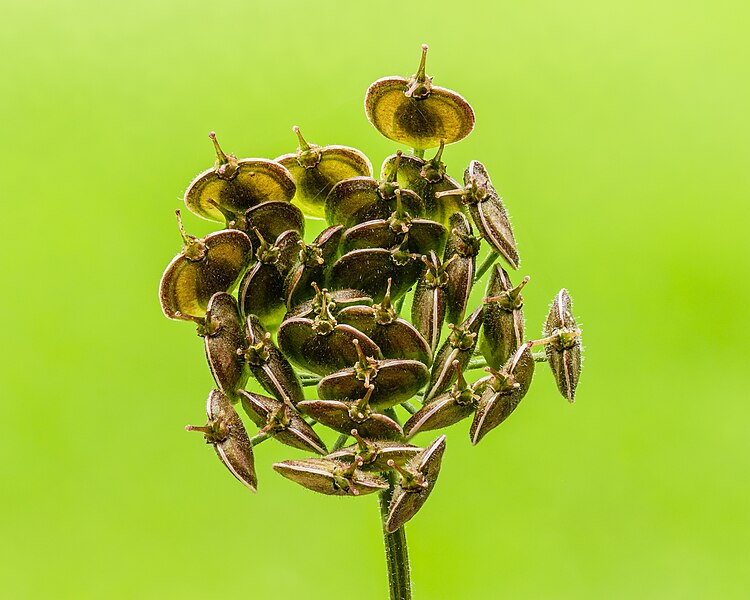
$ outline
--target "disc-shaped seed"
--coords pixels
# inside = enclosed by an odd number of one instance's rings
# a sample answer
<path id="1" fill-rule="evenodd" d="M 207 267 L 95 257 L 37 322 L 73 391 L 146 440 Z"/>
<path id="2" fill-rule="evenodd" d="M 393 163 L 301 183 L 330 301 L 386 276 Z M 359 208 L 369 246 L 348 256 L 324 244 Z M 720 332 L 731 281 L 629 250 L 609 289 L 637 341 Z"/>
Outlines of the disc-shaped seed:
<path id="1" fill-rule="evenodd" d="M 388 461 L 392 460 L 401 467 L 422 451 L 422 448 L 396 441 L 380 439 L 368 439 L 363 437 L 357 429 L 352 429 L 350 433 L 358 442 L 354 445 L 342 448 L 327 455 L 327 458 L 349 462 L 353 462 L 359 457 L 362 461 L 361 470 L 381 472 L 388 469 Z"/>
<path id="2" fill-rule="evenodd" d="M 530 386 L 533 376 L 535 364 L 529 345 L 523 345 L 500 371 L 496 371 L 488 367 L 487 370 L 492 371 L 493 378 L 484 390 L 476 413 L 470 429 L 470 436 L 472 444 L 476 445 L 487 433 L 502 423 L 515 409 L 526 394 Z"/>
<path id="3" fill-rule="evenodd" d="M 446 289 L 448 282 L 448 277 L 441 262 L 434 251 L 428 255 L 422 257 L 425 267 L 419 280 L 414 294 L 411 313 L 411 319 L 416 328 L 422 333 L 429 344 L 433 354 L 436 350 L 441 336 L 442 327 L 446 312 Z"/>
<path id="4" fill-rule="evenodd" d="M 399 77 L 386 77 L 375 82 L 368 88 L 365 100 L 365 109 L 368 118 L 378 131 L 389 139 L 419 150 L 438 147 L 442 143 L 448 144 L 461 140 L 472 131 L 475 121 L 473 110 L 467 101 L 454 91 L 431 85 L 432 78 L 425 75 L 425 66 L 427 46 L 423 45 L 422 58 L 418 72 L 410 79 Z"/>
<path id="5" fill-rule="evenodd" d="M 501 368 L 511 357 L 524 341 L 523 299 L 521 291 L 528 281 L 528 277 L 524 278 L 520 284 L 514 288 L 506 271 L 499 265 L 495 265 L 487 287 L 486 295 L 484 299 L 485 311 L 484 321 L 480 343 L 480 350 L 488 365 L 495 369 Z"/>
<path id="6" fill-rule="evenodd" d="M 183 251 L 173 259 L 165 270 L 160 283 L 160 301 L 163 312 L 169 319 L 188 319 L 205 317 L 207 305 L 211 297 L 218 292 L 232 291 L 252 260 L 252 245 L 247 235 L 240 231 L 232 230 L 221 231 L 210 234 L 201 240 L 185 233 L 177 210 L 178 220 L 184 243 Z"/>
<path id="7" fill-rule="evenodd" d="M 207 425 L 200 427 L 186 426 L 187 431 L 198 431 L 203 433 L 207 443 L 212 444 L 221 461 L 239 481 L 254 492 L 257 490 L 257 479 L 255 471 L 252 447 L 242 422 L 228 397 L 219 390 L 213 390 L 208 397 L 206 410 L 208 418 Z"/>
<path id="8" fill-rule="evenodd" d="M 287 401 L 296 406 L 304 397 L 304 392 L 297 373 L 286 358 L 271 341 L 270 334 L 266 332 L 259 319 L 254 315 L 247 315 L 244 332 L 246 340 L 244 359 L 254 377 L 266 391 L 273 395 L 278 401 Z"/>
<path id="9" fill-rule="evenodd" d="M 313 458 L 300 460 L 291 460 L 273 464 L 273 468 L 283 476 L 311 490 L 322 494 L 344 496 L 358 496 L 376 492 L 388 488 L 388 484 L 379 476 L 364 472 L 358 469 L 356 462 L 351 464 L 326 458 Z"/>
<path id="10" fill-rule="evenodd" d="M 315 291 L 312 285 L 315 282 L 322 282 L 326 280 L 328 272 L 338 254 L 339 243 L 344 230 L 340 224 L 326 229 L 310 244 L 301 245 L 297 260 L 286 279 L 285 286 L 286 306 L 290 309 L 314 297 Z"/>
<path id="11" fill-rule="evenodd" d="M 561 394 L 572 403 L 575 397 L 575 392 L 579 379 L 582 366 L 582 354 L 581 331 L 578 327 L 572 313 L 571 299 L 567 290 L 563 288 L 556 296 L 551 306 L 544 328 L 544 336 L 552 339 L 545 347 L 546 355 Z"/>
<path id="12" fill-rule="evenodd" d="M 372 166 L 368 158 L 358 150 L 349 147 L 337 145 L 319 146 L 307 143 L 295 125 L 294 130 L 299 140 L 299 146 L 296 152 L 278 157 L 275 161 L 288 169 L 296 182 L 296 193 L 292 201 L 302 209 L 307 216 L 324 219 L 326 198 L 335 184 L 345 179 L 361 176 L 372 177 Z"/>
<path id="13" fill-rule="evenodd" d="M 341 224 L 347 228 L 366 221 L 377 219 L 386 219 L 396 210 L 396 196 L 394 191 L 400 187 L 396 184 L 386 185 L 387 182 L 380 182 L 370 177 L 355 177 L 338 182 L 331 191 L 326 201 L 326 218 L 330 224 Z M 400 194 L 404 209 L 413 217 L 422 217 L 424 213 L 424 203 L 412 190 L 402 189 Z"/>
<path id="14" fill-rule="evenodd" d="M 224 154 L 212 133 L 210 137 L 214 143 L 217 155 L 216 166 L 200 174 L 191 182 L 185 193 L 184 200 L 187 207 L 198 216 L 210 220 L 224 222 L 225 218 L 220 208 L 238 214 L 244 214 L 247 209 L 268 200 L 281 200 L 290 201 L 295 194 L 296 186 L 290 172 L 279 163 L 265 159 L 253 158 L 237 160 L 235 156 Z"/>
<path id="15" fill-rule="evenodd" d="M 267 433 L 280 442 L 288 446 L 321 454 L 326 454 L 327 450 L 325 444 L 314 430 L 300 415 L 293 407 L 284 402 L 240 389 L 239 395 L 244 410 L 257 426 L 262 427 L 262 432 Z"/>
<path id="16" fill-rule="evenodd" d="M 348 433 L 354 428 L 358 429 L 363 436 L 374 439 L 384 439 L 403 440 L 403 431 L 400 425 L 386 415 L 375 412 L 369 408 L 363 409 L 357 406 L 355 401 L 346 402 L 338 400 L 307 400 L 299 404 L 300 409 L 323 425 L 341 433 Z"/>
<path id="17" fill-rule="evenodd" d="M 297 231 L 301 240 L 304 235 L 304 216 L 298 207 L 286 201 L 273 201 L 264 202 L 253 207 L 245 213 L 246 226 L 244 229 L 257 249 L 260 243 L 255 231 L 256 229 L 265 240 L 275 240 L 286 231 L 290 230 Z"/>
<path id="18" fill-rule="evenodd" d="M 449 224 L 449 233 L 444 255 L 445 272 L 448 279 L 445 290 L 446 296 L 446 322 L 460 323 L 463 319 L 472 289 L 476 267 L 476 257 L 480 249 L 480 240 L 474 237 L 469 221 L 463 213 L 457 212 L 451 216 Z"/>
<path id="19" fill-rule="evenodd" d="M 209 301 L 206 314 L 206 325 L 204 329 L 205 350 L 208 363 L 215 381 L 220 390 L 230 397 L 234 395 L 238 389 L 244 386 L 249 374 L 241 353 L 245 348 L 245 337 L 237 303 L 233 296 L 225 292 L 217 292 Z"/>
<path id="20" fill-rule="evenodd" d="M 371 297 L 358 290 L 348 289 L 339 289 L 331 291 L 326 290 L 327 295 L 334 306 L 331 310 L 332 314 L 337 317 L 340 311 L 347 307 L 360 305 L 371 306 L 373 302 Z M 292 318 L 313 318 L 320 311 L 322 293 L 318 289 L 314 297 L 299 304 L 290 309 L 285 316 L 285 320 Z M 316 289 L 314 281 L 310 288 Z"/>
<path id="21" fill-rule="evenodd" d="M 394 231 L 391 220 L 379 219 L 363 222 L 347 230 L 341 241 L 341 252 L 346 253 L 356 249 L 371 248 L 389 248 L 400 245 L 404 239 L 406 233 L 408 232 L 407 251 L 421 254 L 428 254 L 432 251 L 440 252 L 445 245 L 447 231 L 444 226 L 437 222 L 426 219 L 415 218 L 408 221 L 401 230 Z"/>
<path id="22" fill-rule="evenodd" d="M 387 532 L 392 533 L 397 530 L 413 517 L 423 506 L 433 489 L 439 474 L 446 443 L 446 436 L 442 435 L 429 446 L 411 460 L 402 468 L 393 463 L 392 467 L 397 469 L 402 476 L 393 493 L 385 526 Z"/>

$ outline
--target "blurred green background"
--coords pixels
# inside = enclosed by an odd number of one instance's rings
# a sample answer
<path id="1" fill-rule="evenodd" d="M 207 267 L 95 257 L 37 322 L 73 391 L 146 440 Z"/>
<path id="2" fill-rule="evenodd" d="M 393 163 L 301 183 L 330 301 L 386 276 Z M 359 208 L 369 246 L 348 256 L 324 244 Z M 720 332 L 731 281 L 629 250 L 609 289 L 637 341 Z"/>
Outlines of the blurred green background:
<path id="1" fill-rule="evenodd" d="M 569 287 L 588 347 L 577 403 L 568 407 L 545 368 L 515 414 L 476 448 L 470 446 L 464 422 L 448 432 L 448 447 L 438 489 L 408 529 L 417 599 L 746 598 L 750 587 L 750 468 L 748 368 L 750 96 L 748 22 L 750 4 L 743 1 L 576 1 L 384 3 L 306 2 L 265 3 L 131 2 L 117 4 L 78 1 L 6 4 L 0 29 L 3 239 L 3 353 L 0 394 L 4 424 L 0 442 L 0 584 L 4 598 L 336 598 L 383 599 L 387 590 L 375 498 L 330 498 L 312 494 L 273 473 L 271 463 L 303 454 L 269 442 L 256 450 L 261 492 L 254 496 L 224 470 L 209 447 L 182 426 L 203 423 L 205 398 L 212 385 L 193 326 L 165 320 L 156 301 L 159 276 L 180 245 L 173 214 L 190 179 L 214 161 L 206 132 L 216 129 L 227 152 L 272 158 L 297 147 L 290 127 L 299 123 L 310 142 L 350 144 L 365 151 L 376 165 L 397 148 L 369 126 L 362 107 L 365 88 L 378 77 L 414 73 L 422 41 L 429 43 L 428 74 L 467 97 L 477 112 L 477 130 L 443 156 L 454 176 L 474 157 L 488 166 L 513 218 L 525 273 L 533 275 L 525 294 L 528 329 L 535 334 L 557 289 Z M 206 234 L 212 226 L 188 214 L 185 224 L 192 233 Z"/>

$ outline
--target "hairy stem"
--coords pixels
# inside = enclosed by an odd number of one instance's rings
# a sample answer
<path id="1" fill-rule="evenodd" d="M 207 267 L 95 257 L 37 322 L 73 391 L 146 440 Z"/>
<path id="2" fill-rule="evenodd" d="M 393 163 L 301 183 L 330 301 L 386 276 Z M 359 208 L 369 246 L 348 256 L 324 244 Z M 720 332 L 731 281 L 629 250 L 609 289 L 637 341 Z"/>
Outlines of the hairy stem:
<path id="1" fill-rule="evenodd" d="M 379 499 L 382 525 L 383 529 L 390 594 L 390 600 L 411 600 L 411 583 L 407 544 L 405 530 L 403 526 L 393 533 L 388 533 L 385 527 L 392 495 L 396 484 L 396 474 L 390 471 L 387 475 L 389 488 L 380 493 Z"/>
<path id="2" fill-rule="evenodd" d="M 492 250 L 478 268 L 474 278 L 474 282 L 477 282 L 484 274 L 495 262 L 499 256 L 499 254 L 493 250 Z"/>

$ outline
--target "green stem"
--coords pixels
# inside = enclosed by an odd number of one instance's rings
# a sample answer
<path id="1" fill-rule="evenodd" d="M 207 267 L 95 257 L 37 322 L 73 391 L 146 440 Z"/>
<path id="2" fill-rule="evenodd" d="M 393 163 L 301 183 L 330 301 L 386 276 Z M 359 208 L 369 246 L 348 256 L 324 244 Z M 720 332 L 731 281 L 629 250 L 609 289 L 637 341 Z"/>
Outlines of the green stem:
<path id="1" fill-rule="evenodd" d="M 477 282 L 484 274 L 495 262 L 499 256 L 499 254 L 493 250 L 488 255 L 477 270 L 474 278 L 474 282 Z"/>
<path id="2" fill-rule="evenodd" d="M 330 452 L 334 452 L 340 449 L 345 445 L 347 440 L 348 440 L 349 436 L 348 434 L 344 434 L 342 433 L 337 439 L 334 444 Z"/>
<path id="3" fill-rule="evenodd" d="M 471 359 L 465 370 L 472 370 L 481 369 L 487 366 L 486 360 L 482 356 L 478 356 Z M 547 358 L 546 354 L 543 350 L 538 352 L 533 352 L 532 355 L 534 362 L 546 362 Z"/>
<path id="4" fill-rule="evenodd" d="M 388 516 L 389 508 L 396 481 L 396 474 L 390 471 L 387 475 L 389 488 L 380 493 L 379 499 L 382 525 L 383 529 L 390 595 L 390 600 L 412 600 L 408 551 L 404 525 L 393 533 L 388 533 L 384 527 Z"/>
<path id="5" fill-rule="evenodd" d="M 315 386 L 319 383 L 321 378 L 316 376 L 312 376 L 302 375 L 300 379 L 302 386 L 305 387 Z"/>
<path id="6" fill-rule="evenodd" d="M 411 415 L 414 415 L 418 410 L 417 408 L 413 406 L 410 402 L 406 401 L 406 402 L 401 403 L 401 406 L 407 410 Z"/>
<path id="7" fill-rule="evenodd" d="M 396 300 L 394 304 L 394 309 L 399 316 L 403 305 L 405 300 L 405 296 L 403 296 Z"/>
<path id="8" fill-rule="evenodd" d="M 425 150 L 423 150 L 413 149 L 414 155 L 419 158 L 424 158 L 425 152 Z"/>

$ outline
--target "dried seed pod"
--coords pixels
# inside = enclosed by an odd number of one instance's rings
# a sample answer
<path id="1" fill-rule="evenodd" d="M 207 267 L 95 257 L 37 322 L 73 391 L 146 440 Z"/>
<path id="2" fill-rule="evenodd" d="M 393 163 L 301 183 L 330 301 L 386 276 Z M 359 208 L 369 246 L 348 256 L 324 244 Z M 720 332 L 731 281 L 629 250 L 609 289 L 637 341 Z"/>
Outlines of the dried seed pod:
<path id="1" fill-rule="evenodd" d="M 441 160 L 444 147 L 442 142 L 435 156 L 429 160 L 405 154 L 400 157 L 396 154 L 389 156 L 384 162 L 381 169 L 381 177 L 391 173 L 396 169 L 396 181 L 404 188 L 414 191 L 424 201 L 426 218 L 436 221 L 449 226 L 451 217 L 457 212 L 464 212 L 466 208 L 457 196 L 448 195 L 442 198 L 435 197 L 437 193 L 460 189 L 460 185 L 456 180 L 447 175 L 445 165 Z"/>
<path id="2" fill-rule="evenodd" d="M 233 154 L 224 154 L 217 141 L 215 135 L 212 131 L 209 135 L 214 145 L 218 159 L 214 167 L 198 175 L 187 188 L 184 198 L 186 206 L 195 214 L 205 219 L 222 222 L 226 219 L 221 209 L 239 215 L 244 214 L 247 209 L 268 200 L 281 200 L 290 201 L 295 194 L 296 186 L 290 172 L 277 162 L 256 158 L 238 160 Z"/>
<path id="3" fill-rule="evenodd" d="M 363 436 L 374 439 L 386 439 L 403 440 L 403 431 L 399 424 L 388 416 L 373 411 L 370 404 L 374 388 L 373 384 L 365 385 L 360 381 L 355 395 L 350 396 L 351 400 L 347 401 L 339 400 L 307 400 L 299 404 L 300 409 L 323 425 L 342 433 L 348 433 L 355 427 Z"/>
<path id="4" fill-rule="evenodd" d="M 254 423 L 261 428 L 260 433 L 266 433 L 283 444 L 303 450 L 311 451 L 320 454 L 326 454 L 327 450 L 324 443 L 313 429 L 290 404 L 281 401 L 244 390 L 240 390 L 239 395 L 243 408 Z"/>
<path id="5" fill-rule="evenodd" d="M 186 430 L 203 432 L 207 444 L 212 444 L 221 461 L 239 481 L 254 492 L 257 491 L 257 479 L 254 466 L 254 458 L 251 444 L 244 427 L 229 398 L 219 390 L 213 390 L 208 397 L 206 410 L 208 419 L 207 425 L 200 427 L 186 426 Z"/>
<path id="6" fill-rule="evenodd" d="M 176 213 L 184 245 L 182 252 L 173 259 L 165 270 L 160 283 L 160 301 L 163 312 L 170 319 L 195 320 L 190 317 L 204 318 L 209 300 L 215 293 L 232 290 L 247 268 L 252 258 L 252 245 L 247 235 L 240 231 L 230 230 L 212 233 L 202 239 L 187 234 L 183 228 L 179 209 Z"/>
<path id="7" fill-rule="evenodd" d="M 456 372 L 457 380 L 450 391 L 442 393 L 426 404 L 405 423 L 404 430 L 408 439 L 420 432 L 444 428 L 454 424 L 470 415 L 476 410 L 480 397 L 475 391 L 465 380 L 458 360 L 454 360 L 452 365 Z"/>
<path id="8" fill-rule="evenodd" d="M 237 303 L 234 297 L 225 292 L 218 292 L 212 296 L 208 304 L 204 325 L 200 329 L 204 335 L 206 356 L 210 369 L 218 387 L 224 394 L 233 397 L 239 388 L 243 387 L 248 378 L 248 371 L 241 353 L 245 348 L 245 337 Z"/>
<path id="9" fill-rule="evenodd" d="M 449 226 L 451 231 L 447 242 L 443 261 L 448 280 L 445 290 L 446 298 L 446 321 L 454 323 L 462 322 L 471 293 L 476 269 L 476 258 L 480 249 L 480 240 L 474 237 L 469 221 L 463 213 L 457 212 L 451 216 Z"/>
<path id="10" fill-rule="evenodd" d="M 341 237 L 344 231 L 341 225 L 329 227 L 319 234 L 312 244 L 300 243 L 300 250 L 297 261 L 291 270 L 285 282 L 286 307 L 290 309 L 312 298 L 315 294 L 312 285 L 316 282 L 325 280 L 329 267 L 337 256 Z"/>
<path id="11" fill-rule="evenodd" d="M 432 77 L 428 77 L 425 72 L 427 45 L 423 45 L 421 62 L 417 73 L 408 80 L 402 77 L 386 77 L 375 82 L 368 88 L 365 100 L 365 108 L 368 119 L 382 135 L 392 140 L 420 150 L 438 147 L 442 142 L 448 144 L 461 140 L 472 131 L 475 119 L 473 111 L 468 102 L 458 94 L 450 90 L 432 85 Z"/>
<path id="12" fill-rule="evenodd" d="M 252 374 L 262 387 L 280 401 L 284 401 L 296 405 L 304 399 L 304 392 L 298 376 L 286 357 L 272 344 L 270 333 L 266 332 L 259 319 L 254 315 L 248 315 L 244 331 L 246 342 L 242 355 Z"/>
<path id="13" fill-rule="evenodd" d="M 514 288 L 506 271 L 500 265 L 495 265 L 489 282 L 484 300 L 485 310 L 484 322 L 480 344 L 480 351 L 491 368 L 498 369 L 504 365 L 521 345 L 524 339 L 523 298 L 520 292 L 528 282 L 530 277 L 525 277 L 519 285 Z"/>
<path id="14" fill-rule="evenodd" d="M 487 433 L 502 423 L 514 410 L 526 394 L 530 386 L 533 376 L 535 364 L 530 348 L 531 344 L 523 344 L 500 371 L 495 370 L 488 366 L 485 370 L 492 375 L 483 393 L 470 429 L 470 436 L 472 444 L 476 445 Z"/>
<path id="15" fill-rule="evenodd" d="M 582 354 L 581 331 L 578 327 L 572 314 L 571 300 L 567 290 L 563 288 L 556 296 L 553 302 L 545 324 L 544 332 L 545 338 L 550 338 L 545 347 L 546 355 L 561 394 L 572 403 L 575 397 L 575 391 L 578 383 L 582 365 Z"/>
<path id="16" fill-rule="evenodd" d="M 337 318 L 340 311 L 347 307 L 360 305 L 371 306 L 373 302 L 371 297 L 367 296 L 364 292 L 358 290 L 348 289 L 341 289 L 330 291 L 325 288 L 321 291 L 315 282 L 311 282 L 311 287 L 315 293 L 314 297 L 299 304 L 290 309 L 285 316 L 285 320 L 293 318 L 313 318 L 320 313 L 323 303 L 323 291 L 327 296 L 328 308 L 333 315 Z"/>
<path id="17" fill-rule="evenodd" d="M 357 429 L 351 429 L 350 434 L 356 439 L 356 444 L 338 450 L 329 454 L 327 458 L 349 462 L 354 462 L 358 456 L 362 461 L 361 469 L 369 471 L 383 471 L 387 469 L 389 460 L 393 460 L 395 464 L 402 466 L 422 451 L 422 448 L 396 441 L 379 439 L 366 439 L 362 437 Z"/>
<path id="18" fill-rule="evenodd" d="M 296 193 L 292 201 L 303 209 L 307 216 L 323 219 L 325 215 L 325 201 L 333 186 L 340 181 L 354 177 L 372 177 L 373 171 L 369 159 L 358 150 L 346 146 L 330 145 L 321 147 L 314 144 L 308 144 L 301 134 L 298 126 L 292 128 L 299 140 L 299 146 L 296 152 L 278 157 L 276 161 L 290 171 L 297 185 Z"/>
<path id="19" fill-rule="evenodd" d="M 487 240 L 494 250 L 504 257 L 510 266 L 514 269 L 518 269 L 519 263 L 519 257 L 514 237 L 507 212 L 499 195 L 492 185 L 488 174 L 483 164 L 478 161 L 472 161 L 464 174 L 465 187 L 461 190 L 442 192 L 437 195 L 442 199 L 450 195 L 460 195 L 464 203 L 468 206 L 472 219 L 482 235 Z"/>
<path id="20" fill-rule="evenodd" d="M 462 371 L 466 368 L 476 348 L 478 335 L 483 322 L 483 306 L 479 306 L 461 325 L 457 326 L 450 324 L 451 333 L 443 344 L 435 357 L 432 367 L 430 381 L 423 402 L 428 403 L 439 394 L 447 390 L 455 380 L 456 374 L 453 362 L 457 360 Z"/>
<path id="21" fill-rule="evenodd" d="M 388 465 L 400 472 L 401 478 L 393 493 L 385 528 L 387 532 L 392 533 L 397 530 L 413 517 L 424 504 L 433 489 L 439 473 L 446 443 L 446 436 L 442 435 L 429 446 L 407 463 L 405 467 L 400 467 L 393 461 Z"/>
<path id="22" fill-rule="evenodd" d="M 446 290 L 448 283 L 448 276 L 445 271 L 445 267 L 435 253 L 431 252 L 429 256 L 421 257 L 426 266 L 417 285 L 413 300 L 411 312 L 411 320 L 428 342 L 433 353 L 437 348 L 440 339 L 443 323 L 446 313 Z"/>
<path id="23" fill-rule="evenodd" d="M 382 302 L 373 306 L 359 305 L 344 308 L 338 313 L 337 318 L 339 322 L 349 325 L 364 333 L 377 344 L 385 358 L 397 358 L 413 360 L 417 360 L 428 366 L 431 364 L 432 352 L 429 345 L 422 335 L 411 323 L 399 317 L 391 302 L 390 292 L 391 282 L 389 278 L 387 290 Z"/>
<path id="24" fill-rule="evenodd" d="M 344 496 L 355 496 L 364 495 L 385 489 L 389 486 L 381 477 L 359 470 L 359 461 L 347 463 L 326 458 L 312 458 L 301 460 L 291 460 L 273 464 L 273 468 L 283 476 L 311 490 L 322 494 Z"/>
<path id="25" fill-rule="evenodd" d="M 382 358 L 382 353 L 376 344 L 363 333 L 347 325 L 338 323 L 330 311 L 327 292 L 323 290 L 322 295 L 323 299 L 320 311 L 314 318 L 292 318 L 284 320 L 278 330 L 278 342 L 281 349 L 291 361 L 309 371 L 323 376 L 348 366 L 356 362 L 358 358 L 357 350 L 353 342 L 361 344 L 363 351 L 370 355 Z"/>
<path id="26" fill-rule="evenodd" d="M 429 381 L 429 371 L 424 363 L 415 360 L 395 359 L 387 359 L 379 360 L 366 356 L 366 350 L 355 341 L 358 358 L 354 366 L 334 372 L 322 378 L 318 384 L 317 391 L 320 399 L 338 399 L 359 397 L 363 385 L 375 384 L 370 404 L 379 409 L 389 408 L 412 398 Z"/>
<path id="27" fill-rule="evenodd" d="M 301 240 L 298 232 L 292 230 L 283 232 L 271 246 L 256 228 L 256 234 L 260 240 L 260 245 L 256 253 L 258 261 L 244 276 L 239 287 L 239 302 L 244 315 L 255 314 L 263 323 L 267 329 L 275 329 L 282 320 L 286 310 L 284 294 L 284 282 L 294 262 Z"/>

